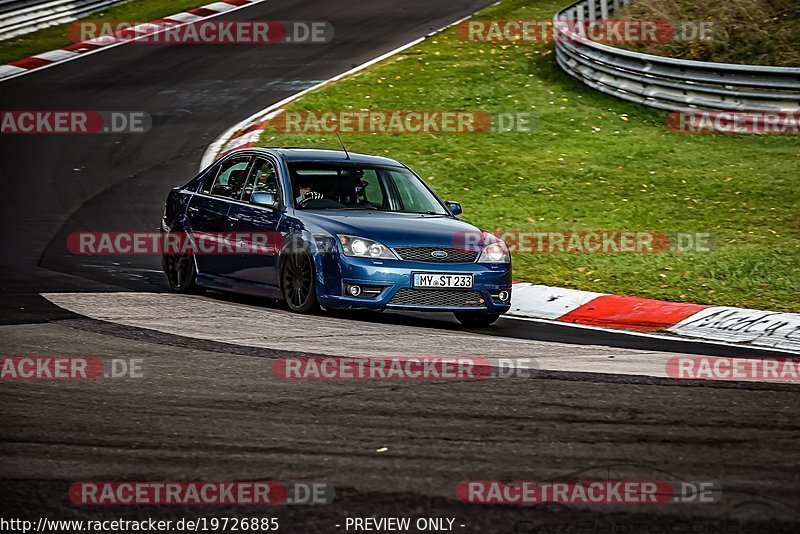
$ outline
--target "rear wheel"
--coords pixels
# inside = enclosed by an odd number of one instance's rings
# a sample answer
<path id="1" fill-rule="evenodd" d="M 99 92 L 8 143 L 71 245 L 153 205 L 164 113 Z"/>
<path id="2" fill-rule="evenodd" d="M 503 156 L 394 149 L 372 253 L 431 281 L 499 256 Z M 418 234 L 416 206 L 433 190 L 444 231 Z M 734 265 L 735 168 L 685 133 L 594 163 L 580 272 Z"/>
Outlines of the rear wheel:
<path id="1" fill-rule="evenodd" d="M 499 314 L 475 312 L 453 312 L 456 318 L 464 327 L 484 327 L 489 326 L 496 322 L 500 316 Z"/>
<path id="2" fill-rule="evenodd" d="M 289 253 L 285 258 L 281 272 L 281 287 L 285 302 L 292 312 L 307 313 L 316 310 L 318 306 L 316 296 L 313 263 L 310 255 L 305 252 L 300 251 Z"/>
<path id="3" fill-rule="evenodd" d="M 166 254 L 163 263 L 165 273 L 171 290 L 178 293 L 197 293 L 201 292 L 201 288 L 196 284 L 197 275 L 194 258 L 192 254 L 179 255 L 175 254 Z"/>

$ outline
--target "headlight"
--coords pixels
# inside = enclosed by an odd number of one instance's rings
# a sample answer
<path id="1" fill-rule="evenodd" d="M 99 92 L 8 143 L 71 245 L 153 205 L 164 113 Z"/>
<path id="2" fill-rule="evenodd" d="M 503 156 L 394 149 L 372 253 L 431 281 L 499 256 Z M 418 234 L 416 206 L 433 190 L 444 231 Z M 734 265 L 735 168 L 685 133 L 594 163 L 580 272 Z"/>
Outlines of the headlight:
<path id="1" fill-rule="evenodd" d="M 510 254 L 506 245 L 504 242 L 495 236 L 487 233 L 486 236 L 492 241 L 484 247 L 478 259 L 478 263 L 510 263 Z"/>
<path id="2" fill-rule="evenodd" d="M 318 251 L 322 253 L 332 253 L 336 251 L 335 239 L 333 236 L 319 233 L 313 235 Z"/>
<path id="3" fill-rule="evenodd" d="M 397 259 L 396 255 L 387 247 L 381 243 L 373 240 L 355 236 L 343 235 L 337 235 L 342 246 L 345 256 L 373 258 L 376 259 Z"/>

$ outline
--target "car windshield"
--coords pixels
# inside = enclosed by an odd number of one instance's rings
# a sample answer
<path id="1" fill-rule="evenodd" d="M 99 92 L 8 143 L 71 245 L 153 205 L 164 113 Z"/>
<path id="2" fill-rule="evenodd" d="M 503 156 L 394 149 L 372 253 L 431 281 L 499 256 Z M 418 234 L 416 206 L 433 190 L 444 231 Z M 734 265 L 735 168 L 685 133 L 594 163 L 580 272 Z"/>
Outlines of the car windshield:
<path id="1" fill-rule="evenodd" d="M 289 164 L 293 196 L 296 208 L 310 210 L 337 209 L 386 211 L 438 215 L 446 215 L 447 211 L 426 186 L 412 173 L 405 168 L 354 164 L 336 164 L 313 162 L 295 162 Z"/>

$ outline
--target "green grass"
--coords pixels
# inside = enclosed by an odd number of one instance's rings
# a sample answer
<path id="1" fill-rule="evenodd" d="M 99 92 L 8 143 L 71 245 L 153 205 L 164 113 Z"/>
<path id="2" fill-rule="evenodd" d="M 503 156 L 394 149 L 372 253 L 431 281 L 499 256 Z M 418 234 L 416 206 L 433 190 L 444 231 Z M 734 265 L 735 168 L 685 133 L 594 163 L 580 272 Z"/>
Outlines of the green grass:
<path id="1" fill-rule="evenodd" d="M 612 229 L 712 232 L 717 245 L 712 253 L 635 255 L 517 254 L 514 258 L 514 279 L 544 284 L 673 300 L 800 312 L 800 186 L 797 181 L 800 164 L 800 140 L 796 137 L 673 134 L 665 125 L 667 114 L 596 93 L 562 72 L 556 65 L 551 44 L 466 43 L 458 40 L 452 28 L 375 67 L 296 100 L 291 109 L 320 110 L 446 110 L 533 111 L 539 119 L 535 133 L 423 135 L 351 134 L 343 136 L 349 150 L 384 154 L 409 164 L 445 198 L 463 202 L 465 219 L 487 229 L 551 231 L 555 230 Z M 483 19 L 546 19 L 565 4 L 565 0 L 544 0 L 533 5 L 527 0 L 508 0 L 477 15 Z M 338 147 L 337 139 L 320 135 L 286 135 L 267 128 L 261 144 Z"/>
<path id="2" fill-rule="evenodd" d="M 169 15 L 211 3 L 211 0 L 172 0 L 168 1 L 160 0 L 137 0 L 112 7 L 104 11 L 88 15 L 87 19 L 96 20 L 145 22 L 165 17 Z M 69 45 L 75 43 L 68 36 L 68 29 L 71 22 L 44 29 L 0 42 L 0 64 L 4 64 Z"/>

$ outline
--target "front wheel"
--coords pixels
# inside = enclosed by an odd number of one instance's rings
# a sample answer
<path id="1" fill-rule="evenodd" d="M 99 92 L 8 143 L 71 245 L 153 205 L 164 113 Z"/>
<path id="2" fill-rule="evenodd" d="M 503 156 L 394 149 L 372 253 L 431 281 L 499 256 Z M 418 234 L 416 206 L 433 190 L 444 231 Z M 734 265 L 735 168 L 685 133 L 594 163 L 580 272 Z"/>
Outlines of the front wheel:
<path id="1" fill-rule="evenodd" d="M 316 296 L 313 263 L 309 253 L 299 251 L 290 253 L 285 258 L 281 272 L 281 287 L 285 302 L 291 311 L 298 313 L 306 313 L 316 310 L 318 306 Z"/>
<path id="2" fill-rule="evenodd" d="M 484 327 L 489 326 L 496 322 L 500 316 L 499 314 L 480 312 L 453 312 L 456 318 L 464 327 Z"/>

